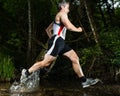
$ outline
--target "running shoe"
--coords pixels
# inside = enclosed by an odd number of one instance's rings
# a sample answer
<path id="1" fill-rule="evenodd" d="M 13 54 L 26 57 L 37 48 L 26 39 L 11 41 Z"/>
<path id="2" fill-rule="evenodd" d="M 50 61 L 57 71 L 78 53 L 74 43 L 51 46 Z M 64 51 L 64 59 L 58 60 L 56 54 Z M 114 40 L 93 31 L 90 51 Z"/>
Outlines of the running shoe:
<path id="1" fill-rule="evenodd" d="M 82 84 L 83 88 L 89 87 L 89 86 L 97 84 L 100 80 L 98 79 L 87 78 L 85 83 L 84 81 Z"/>

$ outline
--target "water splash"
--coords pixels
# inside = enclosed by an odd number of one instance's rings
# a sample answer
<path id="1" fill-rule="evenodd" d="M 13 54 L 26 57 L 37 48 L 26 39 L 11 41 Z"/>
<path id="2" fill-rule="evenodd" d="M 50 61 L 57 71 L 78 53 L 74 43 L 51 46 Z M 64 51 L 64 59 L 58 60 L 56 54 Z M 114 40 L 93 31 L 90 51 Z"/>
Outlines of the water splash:
<path id="1" fill-rule="evenodd" d="M 10 92 L 13 93 L 27 93 L 37 91 L 39 87 L 40 78 L 39 77 L 40 70 L 36 70 L 38 71 L 33 72 L 28 78 L 26 82 L 24 83 L 17 82 L 15 81 L 10 88 Z"/>

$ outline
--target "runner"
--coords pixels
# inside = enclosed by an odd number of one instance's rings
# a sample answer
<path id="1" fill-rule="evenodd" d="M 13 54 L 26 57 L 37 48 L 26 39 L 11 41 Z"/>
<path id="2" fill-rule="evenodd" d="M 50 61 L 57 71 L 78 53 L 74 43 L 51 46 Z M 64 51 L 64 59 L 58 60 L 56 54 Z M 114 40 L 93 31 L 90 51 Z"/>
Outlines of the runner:
<path id="1" fill-rule="evenodd" d="M 66 31 L 67 29 L 74 32 L 82 32 L 82 28 L 80 27 L 78 27 L 78 28 L 73 25 L 68 18 L 69 8 L 69 4 L 70 6 L 69 2 L 63 1 L 58 4 L 59 12 L 56 14 L 55 19 L 48 27 L 46 30 L 47 33 L 50 39 L 48 45 L 48 50 L 46 54 L 45 55 L 43 60 L 35 63 L 32 67 L 27 70 L 25 69 L 22 70 L 21 82 L 24 82 L 31 73 L 39 69 L 50 65 L 56 58 L 58 56 L 62 54 L 62 55 L 67 57 L 71 60 L 73 68 L 73 69 L 78 76 L 79 79 L 82 83 L 83 88 L 88 87 L 88 86 L 96 84 L 99 81 L 96 79 L 89 79 L 84 76 L 82 69 L 79 62 L 79 58 L 75 51 L 71 48 L 65 43 Z M 52 32 L 53 30 L 53 34 Z"/>

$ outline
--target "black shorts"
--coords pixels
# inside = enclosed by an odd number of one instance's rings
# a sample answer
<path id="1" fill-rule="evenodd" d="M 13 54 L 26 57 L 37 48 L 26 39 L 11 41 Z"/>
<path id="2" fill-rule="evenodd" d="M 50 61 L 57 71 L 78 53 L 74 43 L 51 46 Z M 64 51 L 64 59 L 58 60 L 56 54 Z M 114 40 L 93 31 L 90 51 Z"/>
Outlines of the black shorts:
<path id="1" fill-rule="evenodd" d="M 56 56 L 61 55 L 71 50 L 73 50 L 67 45 L 66 44 L 63 38 L 57 35 L 53 35 L 55 36 L 51 36 L 53 37 L 49 40 L 48 45 L 48 50 L 46 54 L 53 55 L 51 56 Z"/>

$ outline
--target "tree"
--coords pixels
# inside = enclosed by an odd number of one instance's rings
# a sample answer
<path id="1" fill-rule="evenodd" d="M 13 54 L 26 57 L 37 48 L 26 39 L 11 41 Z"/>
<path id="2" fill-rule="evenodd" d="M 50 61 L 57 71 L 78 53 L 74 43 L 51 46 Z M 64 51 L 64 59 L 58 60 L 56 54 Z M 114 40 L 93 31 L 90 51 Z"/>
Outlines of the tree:
<path id="1" fill-rule="evenodd" d="M 27 57 L 27 63 L 30 64 L 32 60 L 31 57 L 32 53 L 31 55 L 32 47 L 32 28 L 31 24 L 32 26 L 31 13 L 31 0 L 27 0 L 28 2 L 28 26 L 29 30 L 28 35 L 28 44 Z"/>
<path id="2" fill-rule="evenodd" d="M 97 29 L 96 31 L 96 26 L 93 15 L 92 10 L 91 6 L 92 7 L 94 7 L 90 5 L 92 1 L 88 0 L 90 1 L 86 0 L 84 0 L 84 4 L 88 18 L 92 31 L 94 38 L 95 42 L 98 43 L 97 31 L 96 33 Z M 92 4 L 93 4 L 93 3 L 92 2 Z"/>

